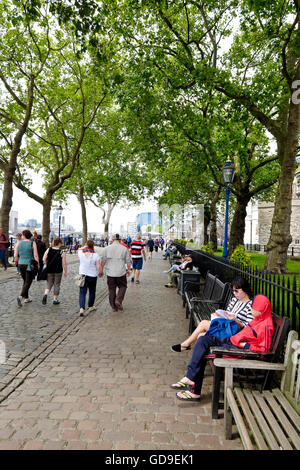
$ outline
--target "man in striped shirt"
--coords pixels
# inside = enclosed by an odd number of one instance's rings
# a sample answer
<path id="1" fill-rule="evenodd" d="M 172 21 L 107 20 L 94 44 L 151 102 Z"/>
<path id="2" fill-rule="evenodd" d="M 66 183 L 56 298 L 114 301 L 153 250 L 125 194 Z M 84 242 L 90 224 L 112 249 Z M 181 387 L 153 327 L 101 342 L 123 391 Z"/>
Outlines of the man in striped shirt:
<path id="1" fill-rule="evenodd" d="M 139 279 L 141 270 L 143 265 L 143 258 L 146 263 L 146 256 L 143 243 L 140 235 L 139 233 L 133 241 L 132 239 L 130 250 L 132 261 L 132 275 L 131 282 L 134 282 L 135 278 L 135 272 L 136 274 L 136 284 L 140 283 Z"/>

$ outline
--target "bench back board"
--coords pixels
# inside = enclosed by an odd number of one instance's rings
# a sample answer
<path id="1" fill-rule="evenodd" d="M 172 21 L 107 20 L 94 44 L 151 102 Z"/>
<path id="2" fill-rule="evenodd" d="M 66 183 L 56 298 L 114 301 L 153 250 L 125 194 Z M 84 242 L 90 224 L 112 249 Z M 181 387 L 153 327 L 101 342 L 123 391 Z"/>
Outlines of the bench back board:
<path id="1" fill-rule="evenodd" d="M 212 273 L 207 272 L 206 279 L 205 277 L 205 282 L 203 288 L 203 294 L 204 298 L 209 299 L 211 298 L 212 292 L 214 288 L 216 280 L 216 276 L 211 274 Z"/>

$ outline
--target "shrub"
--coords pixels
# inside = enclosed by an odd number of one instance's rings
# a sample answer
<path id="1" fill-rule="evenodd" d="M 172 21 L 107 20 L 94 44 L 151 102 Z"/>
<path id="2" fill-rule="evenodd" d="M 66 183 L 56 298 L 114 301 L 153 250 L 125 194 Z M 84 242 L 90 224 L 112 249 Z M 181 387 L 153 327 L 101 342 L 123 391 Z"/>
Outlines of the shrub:
<path id="1" fill-rule="evenodd" d="M 212 254 L 214 254 L 213 246 L 213 242 L 209 242 L 207 245 L 203 245 L 201 248 L 202 251 Z"/>
<path id="2" fill-rule="evenodd" d="M 246 267 L 250 266 L 251 262 L 251 254 L 247 253 L 245 249 L 244 245 L 238 245 L 235 249 L 230 258 L 231 261 L 238 263 Z"/>

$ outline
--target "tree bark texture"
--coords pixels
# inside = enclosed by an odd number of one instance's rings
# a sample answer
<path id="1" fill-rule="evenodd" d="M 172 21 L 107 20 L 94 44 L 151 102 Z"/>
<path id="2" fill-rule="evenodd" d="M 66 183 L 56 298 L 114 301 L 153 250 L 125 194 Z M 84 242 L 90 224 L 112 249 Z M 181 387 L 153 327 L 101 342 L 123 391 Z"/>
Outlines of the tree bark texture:
<path id="1" fill-rule="evenodd" d="M 266 248 L 267 254 L 264 270 L 277 273 L 286 273 L 287 269 L 286 264 L 288 247 L 292 240 L 290 230 L 292 203 L 292 187 L 295 174 L 296 161 L 296 157 L 299 139 L 300 117 L 300 104 L 295 104 L 291 101 L 287 134 L 283 139 L 277 141 L 278 147 L 278 154 L 281 165 L 281 170 L 278 185 L 278 190 L 276 195 L 274 211 L 271 228 L 270 237 Z"/>
<path id="2" fill-rule="evenodd" d="M 82 244 L 85 245 L 87 241 L 87 219 L 85 202 L 84 197 L 84 190 L 83 186 L 80 186 L 79 199 L 81 207 L 82 223 Z"/>
<path id="3" fill-rule="evenodd" d="M 246 195 L 243 197 L 237 197 L 237 201 L 235 210 L 233 218 L 231 223 L 229 244 L 228 253 L 229 257 L 231 256 L 234 250 L 238 245 L 244 245 L 245 224 L 245 220 L 247 213 L 246 209 L 251 197 Z"/>

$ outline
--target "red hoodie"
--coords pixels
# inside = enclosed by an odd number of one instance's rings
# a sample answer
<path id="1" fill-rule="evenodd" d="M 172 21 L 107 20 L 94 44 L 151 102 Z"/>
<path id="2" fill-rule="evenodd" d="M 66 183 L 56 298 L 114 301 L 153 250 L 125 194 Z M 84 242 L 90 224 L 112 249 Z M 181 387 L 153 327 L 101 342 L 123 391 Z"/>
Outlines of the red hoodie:
<path id="1" fill-rule="evenodd" d="M 230 338 L 231 343 L 236 346 L 240 346 L 240 343 L 245 342 L 250 345 L 249 349 L 252 351 L 268 352 L 270 349 L 274 327 L 271 312 L 271 305 L 269 299 L 265 296 L 260 294 L 255 296 L 252 304 L 252 308 L 262 313 L 239 332 Z"/>

